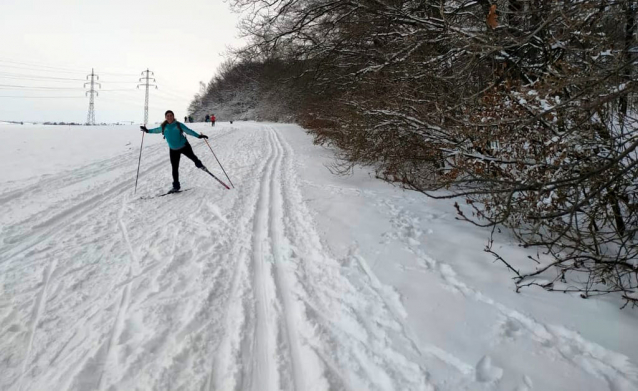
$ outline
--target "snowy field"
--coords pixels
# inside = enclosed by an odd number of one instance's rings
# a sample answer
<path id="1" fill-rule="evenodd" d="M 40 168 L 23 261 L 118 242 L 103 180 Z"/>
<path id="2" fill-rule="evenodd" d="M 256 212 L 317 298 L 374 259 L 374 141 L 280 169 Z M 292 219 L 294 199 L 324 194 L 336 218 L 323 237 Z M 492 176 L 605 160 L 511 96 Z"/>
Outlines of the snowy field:
<path id="1" fill-rule="evenodd" d="M 236 188 L 227 191 L 183 157 L 180 168 L 184 193 L 149 199 L 169 189 L 171 182 L 168 149 L 160 135 L 146 135 L 137 195 L 133 191 L 141 136 L 136 126 L 106 127 L 0 126 L 0 390 L 507 390 L 585 390 L 638 391 L 638 316 L 636 310 L 617 310 L 622 303 L 613 297 L 586 299 L 531 288 L 515 294 L 510 273 L 483 250 L 489 232 L 455 220 L 451 201 L 435 201 L 381 182 L 362 169 L 347 177 L 333 176 L 326 167 L 333 161 L 333 151 L 313 145 L 310 137 L 298 126 L 244 122 L 211 126 L 191 124 L 196 131 L 205 131 Z M 494 248 L 514 264 L 530 267 L 524 251 L 502 236 Z M 204 142 L 190 138 L 196 154 L 220 178 L 226 180 Z"/>

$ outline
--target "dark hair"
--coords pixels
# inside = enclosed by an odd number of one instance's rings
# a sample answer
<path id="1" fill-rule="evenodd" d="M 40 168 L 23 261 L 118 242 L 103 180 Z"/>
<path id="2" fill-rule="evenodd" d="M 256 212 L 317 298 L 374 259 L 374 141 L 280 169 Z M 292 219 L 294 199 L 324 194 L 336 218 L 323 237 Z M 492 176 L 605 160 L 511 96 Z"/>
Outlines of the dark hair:
<path id="1" fill-rule="evenodd" d="M 173 111 L 172 110 L 168 110 L 165 112 L 165 116 L 169 114 L 170 113 L 174 115 Z"/>

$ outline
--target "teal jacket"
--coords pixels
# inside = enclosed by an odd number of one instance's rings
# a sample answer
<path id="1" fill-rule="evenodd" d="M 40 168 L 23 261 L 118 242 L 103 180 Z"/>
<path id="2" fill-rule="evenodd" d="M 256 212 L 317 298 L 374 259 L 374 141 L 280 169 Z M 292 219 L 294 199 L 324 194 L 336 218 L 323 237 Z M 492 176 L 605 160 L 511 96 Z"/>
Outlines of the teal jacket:
<path id="1" fill-rule="evenodd" d="M 165 138 L 168 144 L 170 149 L 175 150 L 183 148 L 186 144 L 187 140 L 182 131 L 190 135 L 195 137 L 199 137 L 200 135 L 189 128 L 184 124 L 174 120 L 174 122 L 165 126 L 164 133 Z M 162 133 L 162 127 L 160 127 L 149 129 L 147 133 Z M 182 130 L 181 132 L 177 125 L 178 122 Z"/>

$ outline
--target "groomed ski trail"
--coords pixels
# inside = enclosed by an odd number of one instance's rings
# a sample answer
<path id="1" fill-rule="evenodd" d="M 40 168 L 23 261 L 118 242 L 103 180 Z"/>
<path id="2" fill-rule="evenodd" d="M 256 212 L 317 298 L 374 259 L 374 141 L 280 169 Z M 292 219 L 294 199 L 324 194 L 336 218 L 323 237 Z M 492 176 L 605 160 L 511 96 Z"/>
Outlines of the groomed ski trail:
<path id="1" fill-rule="evenodd" d="M 388 299 L 374 279 L 353 259 L 336 259 L 322 241 L 310 209 L 302 198 L 294 149 L 275 125 L 247 123 L 241 125 L 215 127 L 210 139 L 236 187 L 228 192 L 184 158 L 181 163 L 182 182 L 194 190 L 169 197 L 141 199 L 144 195 L 155 194 L 170 183 L 170 167 L 165 147 L 155 145 L 145 149 L 137 197 L 132 194 L 137 151 L 44 179 L 43 183 L 31 182 L 0 195 L 11 207 L 4 218 L 4 239 L 0 255 L 0 272 L 5 294 L 12 299 L 0 322 L 6 325 L 0 345 L 0 389 L 61 390 L 162 389 L 243 390 L 432 390 L 424 359 L 404 321 L 405 312 L 399 301 Z M 221 174 L 204 143 L 192 141 L 196 154 L 213 173 Z M 20 211 L 39 202 L 33 213 Z M 23 197 L 31 191 L 34 198 Z"/>

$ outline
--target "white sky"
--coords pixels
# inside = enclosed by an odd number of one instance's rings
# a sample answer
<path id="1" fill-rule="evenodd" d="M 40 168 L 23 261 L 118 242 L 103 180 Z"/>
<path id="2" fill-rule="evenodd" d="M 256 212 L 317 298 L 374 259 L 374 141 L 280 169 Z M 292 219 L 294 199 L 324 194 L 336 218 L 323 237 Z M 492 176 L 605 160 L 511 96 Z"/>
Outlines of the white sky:
<path id="1" fill-rule="evenodd" d="M 100 77 L 103 90 L 95 100 L 96 122 L 143 121 L 144 88 L 136 89 L 136 83 L 146 67 L 154 72 L 159 90 L 152 89 L 150 96 L 149 123 L 161 121 L 165 110 L 172 109 L 178 119 L 184 117 L 191 98 L 199 89 L 199 80 L 208 83 L 223 60 L 223 56 L 229 46 L 240 46 L 237 27 L 239 16 L 231 12 L 228 4 L 221 0 L 0 0 L 0 36 L 4 38 L 0 42 L 0 120 L 25 121 L 69 121 L 85 123 L 90 99 L 83 92 L 83 81 L 93 68 Z M 60 80 L 51 78 L 83 79 L 79 80 Z"/>

